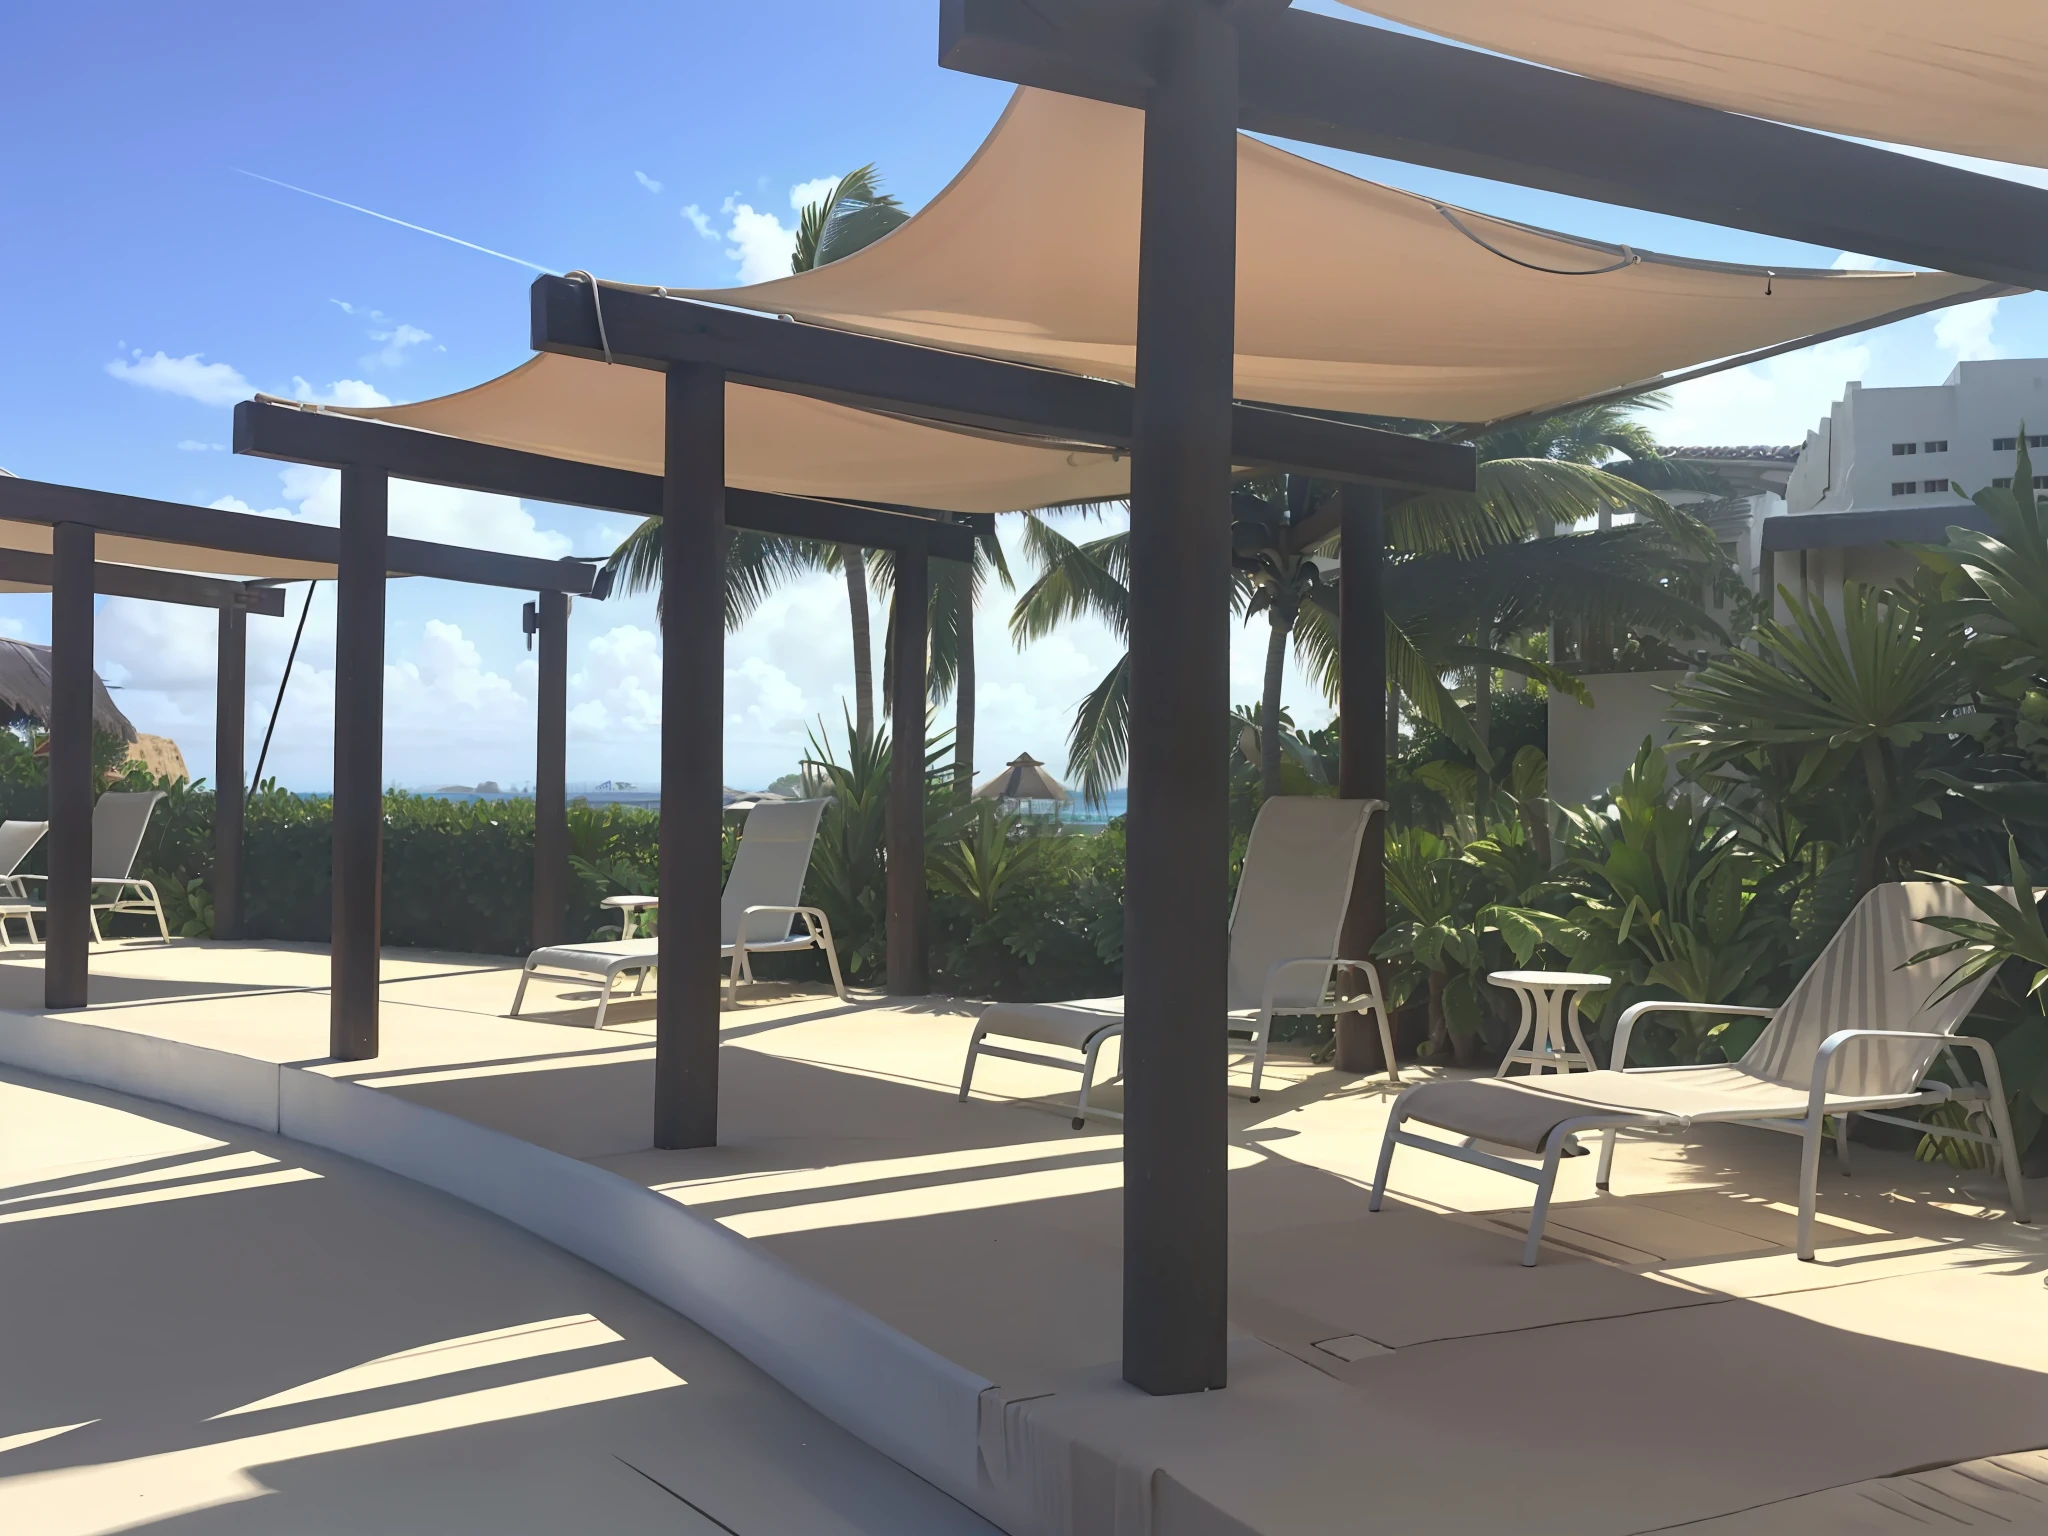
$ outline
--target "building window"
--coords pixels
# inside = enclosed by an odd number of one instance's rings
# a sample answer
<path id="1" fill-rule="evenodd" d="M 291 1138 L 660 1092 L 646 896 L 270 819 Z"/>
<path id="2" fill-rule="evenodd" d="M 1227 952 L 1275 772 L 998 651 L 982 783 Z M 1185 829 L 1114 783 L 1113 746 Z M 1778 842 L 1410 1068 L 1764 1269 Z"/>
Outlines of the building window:
<path id="1" fill-rule="evenodd" d="M 1928 440 L 1923 445 L 1923 451 L 1930 454 L 1939 453 L 1945 453 L 1948 449 L 1948 440 Z"/>
<path id="2" fill-rule="evenodd" d="M 1911 495 L 1916 494 L 1918 487 L 1915 481 L 1891 482 L 1891 494 L 1895 496 Z"/>
<path id="3" fill-rule="evenodd" d="M 2017 446 L 2017 437 L 1995 437 L 1992 441 L 1993 451 L 2014 451 Z"/>
<path id="4" fill-rule="evenodd" d="M 1929 479 L 1923 483 L 1923 490 L 1927 492 L 1940 492 L 1947 491 L 1950 487 L 1950 482 L 1947 478 Z"/>
<path id="5" fill-rule="evenodd" d="M 2042 435 L 2028 435 L 2027 442 L 2030 448 L 2048 447 L 2048 434 Z"/>
<path id="6" fill-rule="evenodd" d="M 1995 477 L 1992 483 L 1993 488 L 2010 488 L 2012 484 L 2012 477 Z"/>
<path id="7" fill-rule="evenodd" d="M 1907 456 L 1916 454 L 1919 446 L 1914 442 L 1894 442 L 1891 447 L 1891 451 L 1894 456 Z"/>

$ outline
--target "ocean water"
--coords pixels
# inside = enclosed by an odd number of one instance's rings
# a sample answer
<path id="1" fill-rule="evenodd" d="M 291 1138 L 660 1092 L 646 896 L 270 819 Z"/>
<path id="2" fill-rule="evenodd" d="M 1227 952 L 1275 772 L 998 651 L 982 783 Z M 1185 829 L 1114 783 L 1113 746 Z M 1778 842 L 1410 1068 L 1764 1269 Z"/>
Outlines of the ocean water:
<path id="1" fill-rule="evenodd" d="M 657 808 L 660 798 L 658 790 L 638 786 L 629 790 L 607 790 L 571 784 L 567 791 L 570 801 L 584 800 L 594 806 L 617 804 L 648 808 Z M 1125 814 L 1127 807 L 1126 789 L 1119 787 L 1109 792 L 1102 807 L 1083 805 L 1078 796 L 1060 812 L 1059 820 L 1071 824 L 1099 826 Z M 482 792 L 449 788 L 418 788 L 407 791 L 417 795 L 461 801 L 531 799 L 530 792 Z M 327 791 L 316 791 L 307 794 L 323 794 Z"/>

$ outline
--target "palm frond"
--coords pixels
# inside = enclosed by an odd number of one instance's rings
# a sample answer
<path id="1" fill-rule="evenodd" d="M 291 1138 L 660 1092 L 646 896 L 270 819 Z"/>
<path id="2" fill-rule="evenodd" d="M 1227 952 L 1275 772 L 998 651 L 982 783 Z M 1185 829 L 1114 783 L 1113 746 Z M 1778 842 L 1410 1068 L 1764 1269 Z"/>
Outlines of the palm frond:
<path id="1" fill-rule="evenodd" d="M 825 197 L 800 211 L 797 243 L 791 261 L 792 273 L 805 272 L 853 254 L 906 222 L 909 216 L 895 197 L 882 191 L 877 168 L 872 163 L 845 174 Z"/>

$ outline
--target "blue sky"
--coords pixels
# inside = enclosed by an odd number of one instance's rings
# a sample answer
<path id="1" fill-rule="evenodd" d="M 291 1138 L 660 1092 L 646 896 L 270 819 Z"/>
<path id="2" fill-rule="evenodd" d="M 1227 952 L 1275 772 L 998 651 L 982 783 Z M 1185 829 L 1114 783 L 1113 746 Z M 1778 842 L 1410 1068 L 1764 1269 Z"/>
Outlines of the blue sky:
<path id="1" fill-rule="evenodd" d="M 317 190 L 538 264 L 637 281 L 713 286 L 781 268 L 797 190 L 871 160 L 913 208 L 957 171 L 1001 110 L 1008 88 L 937 68 L 935 0 L 707 0 L 575 8 L 370 2 L 338 10 L 259 4 L 176 7 L 106 3 L 25 9 L 9 18 L 9 90 L 0 99 L 0 269 L 16 299 L 0 382 L 0 463 L 19 474 L 177 500 L 332 517 L 329 477 L 227 454 L 230 402 L 253 390 L 326 399 L 419 399 L 481 382 L 524 360 L 526 268 L 282 189 L 243 172 Z M 390 595 L 387 775 L 400 785 L 531 779 L 532 676 L 517 622 L 522 595 L 400 581 Z M 1658 427 L 1669 442 L 1794 442 L 1852 377 L 1878 384 L 1936 382 L 1959 357 L 2048 352 L 2048 304 L 2032 296 L 1901 326 L 1683 390 Z M 842 589 L 824 578 L 780 593 L 728 647 L 728 779 L 753 786 L 793 767 L 819 714 L 836 723 L 851 672 Z M 653 777 L 659 659 L 650 602 L 580 604 L 572 623 L 572 779 Z M 211 616 L 105 599 L 98 662 L 138 725 L 177 738 L 198 773 L 211 773 Z M 1006 641 L 1000 597 L 983 617 L 982 766 L 1028 751 L 1059 763 L 1071 705 L 1114 659 L 1107 635 L 1082 627 L 1017 655 Z M 1841 254 L 1331 153 L 1347 169 L 1507 216 L 1662 250 L 1748 261 L 1831 265 Z M 413 488 L 395 495 L 394 525 L 418 536 L 540 553 L 601 553 L 630 525 L 604 514 Z M 293 787 L 323 788 L 331 778 L 332 594 L 320 594 L 280 723 L 271 765 Z M 289 639 L 289 620 L 252 621 L 252 736 L 260 733 Z M 47 599 L 0 595 L 0 631 L 45 638 Z M 1258 634 L 1243 635 L 1233 670 L 1234 698 L 1256 688 Z M 1295 680 L 1289 691 L 1303 717 L 1323 713 Z"/>

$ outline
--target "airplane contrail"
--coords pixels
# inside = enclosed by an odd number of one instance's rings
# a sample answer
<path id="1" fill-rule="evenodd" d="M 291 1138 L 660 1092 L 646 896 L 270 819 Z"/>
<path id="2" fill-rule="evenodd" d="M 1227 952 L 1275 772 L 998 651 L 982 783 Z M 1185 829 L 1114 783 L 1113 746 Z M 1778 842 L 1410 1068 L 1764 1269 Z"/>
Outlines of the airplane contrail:
<path id="1" fill-rule="evenodd" d="M 556 270 L 536 263 L 351 203 L 241 168 L 234 168 L 239 174 L 344 208 L 421 233 L 546 274 L 557 275 Z"/>

